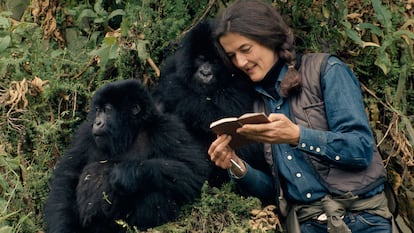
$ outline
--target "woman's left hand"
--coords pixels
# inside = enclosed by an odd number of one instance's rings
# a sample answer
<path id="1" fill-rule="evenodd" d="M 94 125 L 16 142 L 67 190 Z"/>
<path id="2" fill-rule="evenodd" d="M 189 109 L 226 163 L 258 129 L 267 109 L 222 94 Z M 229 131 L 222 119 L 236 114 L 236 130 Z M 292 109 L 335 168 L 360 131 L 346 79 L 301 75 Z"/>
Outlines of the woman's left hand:
<path id="1" fill-rule="evenodd" d="M 263 124 L 247 124 L 238 129 L 237 132 L 253 140 L 265 143 L 278 144 L 284 143 L 292 145 L 297 145 L 299 141 L 300 135 L 300 130 L 299 126 L 294 123 L 288 118 L 284 114 L 272 113 L 268 117 L 271 122 Z"/>

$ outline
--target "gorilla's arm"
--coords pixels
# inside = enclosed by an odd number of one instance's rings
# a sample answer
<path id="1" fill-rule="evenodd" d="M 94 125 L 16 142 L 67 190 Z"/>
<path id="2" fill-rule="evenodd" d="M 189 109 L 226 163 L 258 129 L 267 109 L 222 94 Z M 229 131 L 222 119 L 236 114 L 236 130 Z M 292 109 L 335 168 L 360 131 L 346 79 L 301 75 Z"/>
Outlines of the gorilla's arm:
<path id="1" fill-rule="evenodd" d="M 115 190 L 123 194 L 127 194 L 139 196 L 145 196 L 149 193 L 156 192 L 164 193 L 170 201 L 181 204 L 194 199 L 199 193 L 202 184 L 202 180 L 198 179 L 196 174 L 194 174 L 188 166 L 180 161 L 162 158 L 155 158 L 142 161 L 128 161 L 122 162 L 115 166 L 111 176 L 110 181 Z"/>
<path id="2" fill-rule="evenodd" d="M 94 153 L 88 149 L 90 149 L 92 142 L 88 135 L 89 129 L 85 129 L 82 125 L 78 132 L 78 136 L 74 137 L 73 143 L 71 147 L 61 158 L 57 163 L 53 173 L 50 185 L 51 189 L 44 208 L 44 214 L 46 226 L 46 232 L 51 233 L 66 233 L 78 232 L 79 226 L 78 212 L 76 206 L 76 188 L 81 171 L 86 162 L 87 156 L 90 153 Z"/>
<path id="3" fill-rule="evenodd" d="M 132 161 L 128 159 L 119 163 L 115 166 L 111 176 L 111 183 L 115 189 L 127 193 L 146 195 L 142 192 L 161 192 L 170 195 L 170 199 L 180 203 L 192 200 L 196 195 L 200 193 L 201 188 L 208 175 L 209 169 L 209 160 L 205 157 L 205 153 L 200 145 L 194 142 L 192 138 L 185 129 L 181 121 L 170 115 L 163 115 L 152 118 L 156 120 L 147 124 L 145 129 L 141 129 L 138 137 L 140 142 L 139 146 L 140 150 L 136 149 L 131 151 L 138 154 L 127 156 L 135 158 Z M 147 139 L 143 144 L 143 138 Z"/>
<path id="4" fill-rule="evenodd" d="M 191 201 L 200 195 L 201 187 L 205 179 L 199 175 L 194 173 L 185 163 L 175 160 L 160 158 L 155 158 L 142 161 L 124 161 L 115 166 L 112 172 L 110 180 L 113 190 L 126 199 L 134 207 L 128 218 L 128 222 L 138 226 L 140 229 L 144 229 L 162 224 L 170 220 L 175 219 L 179 212 L 182 205 Z"/>

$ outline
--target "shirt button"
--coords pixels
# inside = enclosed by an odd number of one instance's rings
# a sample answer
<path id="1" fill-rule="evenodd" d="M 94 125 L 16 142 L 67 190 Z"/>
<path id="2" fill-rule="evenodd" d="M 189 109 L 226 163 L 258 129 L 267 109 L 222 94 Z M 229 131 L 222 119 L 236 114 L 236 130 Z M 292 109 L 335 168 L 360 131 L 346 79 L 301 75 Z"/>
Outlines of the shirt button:
<path id="1" fill-rule="evenodd" d="M 318 152 L 319 153 L 321 149 L 318 147 L 316 148 L 316 152 Z"/>
<path id="2" fill-rule="evenodd" d="M 288 155 L 287 158 L 288 160 L 292 160 L 293 156 L 292 158 L 292 155 Z"/>
<path id="3" fill-rule="evenodd" d="M 340 156 L 338 154 L 335 158 L 336 161 L 339 161 L 340 160 Z"/>
<path id="4" fill-rule="evenodd" d="M 312 194 L 311 193 L 307 193 L 306 196 L 308 199 L 311 198 Z"/>
<path id="5" fill-rule="evenodd" d="M 296 173 L 296 177 L 299 178 L 302 176 L 301 173 Z"/>
<path id="6" fill-rule="evenodd" d="M 312 146 L 310 146 L 309 149 L 312 150 L 315 148 Z"/>
<path id="7" fill-rule="evenodd" d="M 307 147 L 306 146 L 306 143 L 302 143 L 301 146 L 303 148 Z"/>

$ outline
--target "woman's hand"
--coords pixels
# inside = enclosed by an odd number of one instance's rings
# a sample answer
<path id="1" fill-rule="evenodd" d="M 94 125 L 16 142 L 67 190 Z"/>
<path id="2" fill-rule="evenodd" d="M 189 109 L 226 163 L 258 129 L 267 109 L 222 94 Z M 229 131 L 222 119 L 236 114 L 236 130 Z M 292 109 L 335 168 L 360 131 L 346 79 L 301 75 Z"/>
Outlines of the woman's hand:
<path id="1" fill-rule="evenodd" d="M 233 174 L 239 177 L 243 176 L 246 172 L 246 168 L 242 160 L 238 157 L 233 149 L 228 145 L 231 140 L 231 136 L 227 135 L 220 135 L 210 146 L 208 152 L 210 158 L 215 164 L 215 165 L 224 169 L 230 169 Z M 239 168 L 233 164 L 231 160 L 239 165 Z"/>
<path id="2" fill-rule="evenodd" d="M 294 123 L 283 114 L 271 113 L 268 118 L 272 122 L 263 124 L 247 124 L 238 129 L 237 132 L 255 141 L 266 143 L 279 144 L 284 143 L 296 146 L 298 144 L 300 136 L 300 130 L 299 126 Z"/>

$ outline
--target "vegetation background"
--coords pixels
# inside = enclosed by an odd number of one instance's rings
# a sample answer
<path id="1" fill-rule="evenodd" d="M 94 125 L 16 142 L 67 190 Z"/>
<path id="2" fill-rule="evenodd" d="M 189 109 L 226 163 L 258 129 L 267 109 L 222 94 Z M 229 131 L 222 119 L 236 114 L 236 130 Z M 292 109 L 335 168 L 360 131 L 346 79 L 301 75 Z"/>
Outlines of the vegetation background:
<path id="1" fill-rule="evenodd" d="M 90 98 L 95 90 L 103 84 L 117 79 L 132 78 L 140 79 L 149 87 L 156 85 L 160 66 L 165 58 L 174 51 L 175 46 L 185 32 L 203 18 L 212 17 L 230 1 L 223 0 L 10 0 L 0 0 L 0 217 L 0 233 L 19 232 L 29 233 L 43 232 L 42 207 L 48 192 L 48 180 L 55 162 L 69 142 L 73 131 L 86 115 Z M 299 49 L 304 52 L 321 51 L 333 53 L 342 58 L 356 73 L 362 85 L 367 112 L 387 169 L 390 180 L 399 200 L 401 220 L 414 230 L 414 131 L 413 127 L 414 117 L 414 0 L 304 0 L 298 1 L 268 0 L 282 12 L 295 31 Z M 253 198 L 244 198 L 232 193 L 233 187 L 229 184 L 220 189 L 214 189 L 205 185 L 201 199 L 184 210 L 179 220 L 149 231 L 152 232 L 267 232 L 279 230 L 278 220 L 272 211 L 272 206 L 261 206 L 259 201 Z M 126 225 L 130 232 L 138 232 Z"/>

